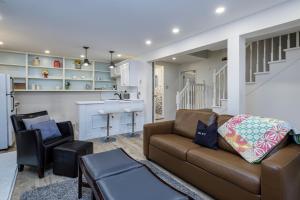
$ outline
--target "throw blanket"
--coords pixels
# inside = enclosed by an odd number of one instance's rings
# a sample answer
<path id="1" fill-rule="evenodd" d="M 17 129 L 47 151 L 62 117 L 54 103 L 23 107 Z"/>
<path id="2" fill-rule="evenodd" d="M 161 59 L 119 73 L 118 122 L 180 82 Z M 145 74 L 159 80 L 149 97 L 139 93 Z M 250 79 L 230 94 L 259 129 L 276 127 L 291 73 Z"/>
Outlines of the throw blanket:
<path id="1" fill-rule="evenodd" d="M 289 123 L 280 120 L 269 118 L 264 118 L 256 116 L 247 115 L 243 114 L 244 115 L 238 115 L 232 118 L 222 125 L 218 130 L 219 133 L 244 159 L 251 163 L 259 163 L 272 149 L 278 145 L 289 132 L 293 132 L 291 127 Z"/>

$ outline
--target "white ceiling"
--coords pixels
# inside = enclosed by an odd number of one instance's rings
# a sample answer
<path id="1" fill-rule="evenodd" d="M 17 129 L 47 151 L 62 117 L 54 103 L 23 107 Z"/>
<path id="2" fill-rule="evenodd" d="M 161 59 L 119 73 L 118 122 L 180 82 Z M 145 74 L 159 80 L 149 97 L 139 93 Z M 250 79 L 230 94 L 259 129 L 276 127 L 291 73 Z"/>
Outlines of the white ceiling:
<path id="1" fill-rule="evenodd" d="M 92 59 L 109 59 L 108 51 L 112 49 L 126 56 L 135 56 L 158 48 L 183 39 L 201 32 L 255 13 L 283 2 L 287 0 L 167 0 L 57 0 L 0 0 L 0 38 L 5 44 L 0 48 L 14 50 L 36 52 L 40 53 L 47 49 L 51 50 L 51 54 L 76 57 L 83 53 L 82 46 L 88 44 L 91 48 L 89 52 Z M 214 12 L 215 8 L 220 5 L 226 6 L 226 11 L 222 16 L 217 16 Z M 182 31 L 177 35 L 173 35 L 170 30 L 175 26 L 179 27 Z M 145 39 L 150 39 L 154 42 L 150 47 L 144 44 Z"/>

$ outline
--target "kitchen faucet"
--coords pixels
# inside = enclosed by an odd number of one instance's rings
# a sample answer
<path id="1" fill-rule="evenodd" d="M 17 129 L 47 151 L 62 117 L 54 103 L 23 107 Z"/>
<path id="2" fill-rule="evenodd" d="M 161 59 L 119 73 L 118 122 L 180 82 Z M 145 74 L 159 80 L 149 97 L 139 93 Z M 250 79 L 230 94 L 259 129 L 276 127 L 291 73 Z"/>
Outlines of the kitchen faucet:
<path id="1" fill-rule="evenodd" d="M 121 91 L 120 93 L 115 92 L 117 93 L 113 94 L 118 96 L 121 101 L 122 99 Z"/>

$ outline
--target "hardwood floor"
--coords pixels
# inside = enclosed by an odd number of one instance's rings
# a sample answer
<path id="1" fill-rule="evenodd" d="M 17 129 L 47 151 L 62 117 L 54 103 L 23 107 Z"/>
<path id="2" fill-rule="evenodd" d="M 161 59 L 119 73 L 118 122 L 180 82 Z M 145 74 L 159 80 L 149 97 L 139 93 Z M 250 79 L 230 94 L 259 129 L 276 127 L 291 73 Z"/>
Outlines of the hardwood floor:
<path id="1" fill-rule="evenodd" d="M 58 182 L 69 179 L 61 176 L 57 176 L 52 173 L 52 169 L 48 169 L 45 173 L 45 177 L 43 179 L 39 179 L 37 174 L 35 170 L 27 167 L 25 167 L 23 172 L 18 173 L 15 186 L 13 193 L 12 200 L 19 200 L 22 193 L 26 191 Z M 94 151 L 95 153 L 109 150 L 121 147 L 135 159 L 140 160 L 144 160 L 145 158 L 143 154 L 142 143 L 142 135 L 138 137 L 129 138 L 123 135 L 121 135 L 116 137 L 116 141 L 112 143 L 103 143 L 98 139 L 91 140 L 94 144 Z M 208 196 L 190 185 L 184 182 L 180 179 L 170 174 L 172 176 L 178 181 L 185 185 L 200 195 L 204 200 L 209 199 L 213 199 Z M 160 169 L 162 170 L 169 174 L 164 169 Z"/>

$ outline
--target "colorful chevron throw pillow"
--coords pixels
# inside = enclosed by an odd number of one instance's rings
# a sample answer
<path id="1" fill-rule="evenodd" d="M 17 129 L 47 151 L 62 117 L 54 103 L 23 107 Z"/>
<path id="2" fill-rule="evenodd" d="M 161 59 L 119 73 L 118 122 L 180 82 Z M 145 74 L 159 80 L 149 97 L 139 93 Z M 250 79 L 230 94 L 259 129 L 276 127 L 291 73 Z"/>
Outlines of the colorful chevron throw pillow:
<path id="1" fill-rule="evenodd" d="M 245 114 L 241 114 L 243 115 L 238 115 L 232 118 L 222 125 L 218 130 L 219 134 L 242 156 L 245 160 L 251 163 L 259 163 L 273 148 L 277 146 L 292 129 L 289 123 L 280 120 L 269 118 L 265 118 L 257 116 L 253 116 Z"/>

